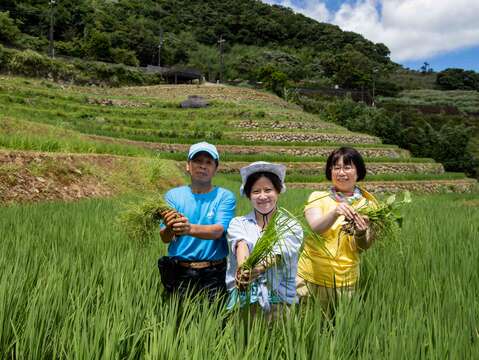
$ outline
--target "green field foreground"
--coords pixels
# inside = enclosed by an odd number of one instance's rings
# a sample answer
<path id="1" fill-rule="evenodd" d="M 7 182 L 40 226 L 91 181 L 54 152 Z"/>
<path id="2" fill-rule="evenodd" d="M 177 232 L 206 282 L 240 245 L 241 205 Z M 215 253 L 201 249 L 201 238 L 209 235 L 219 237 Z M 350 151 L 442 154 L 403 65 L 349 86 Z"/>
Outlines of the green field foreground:
<path id="1" fill-rule="evenodd" d="M 157 238 L 143 247 L 126 239 L 114 222 L 124 199 L 86 200 L 74 203 L 48 203 L 0 208 L 0 269 L 0 358 L 45 359 L 57 358 L 80 359 L 297 359 L 325 358 L 340 359 L 445 359 L 471 359 L 479 357 L 479 201 L 477 194 L 423 196 L 415 197 L 408 210 L 402 233 L 397 240 L 377 244 L 363 256 L 360 292 L 348 303 L 340 303 L 334 325 L 324 320 L 318 308 L 311 303 L 299 312 L 294 309 L 290 317 L 269 327 L 261 321 L 254 322 L 247 331 L 239 316 L 230 316 L 201 300 L 186 303 L 180 312 L 177 302 L 164 300 L 155 260 L 166 251 Z M 290 190 L 281 197 L 291 211 L 299 212 L 309 192 L 305 190 Z M 219 177 L 220 184 L 237 191 L 238 181 Z M 248 209 L 245 200 L 241 198 L 237 213 L 242 214 Z"/>

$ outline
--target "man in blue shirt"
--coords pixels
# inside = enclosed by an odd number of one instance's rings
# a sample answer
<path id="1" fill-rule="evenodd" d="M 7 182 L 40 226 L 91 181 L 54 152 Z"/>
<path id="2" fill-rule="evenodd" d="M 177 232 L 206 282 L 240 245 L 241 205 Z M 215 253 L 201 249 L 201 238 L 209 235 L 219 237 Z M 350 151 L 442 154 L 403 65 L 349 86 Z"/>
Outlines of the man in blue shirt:
<path id="1" fill-rule="evenodd" d="M 168 255 L 159 259 L 158 264 L 163 285 L 168 293 L 178 291 L 180 295 L 184 295 L 186 291 L 195 292 L 204 290 L 211 299 L 226 292 L 225 284 L 226 260 L 228 249 L 225 235 L 230 222 L 234 216 L 236 204 L 235 196 L 231 191 L 212 185 L 212 179 L 218 168 L 219 155 L 215 146 L 206 142 L 200 142 L 190 147 L 186 169 L 191 179 L 191 185 L 178 187 L 170 190 L 165 195 L 165 199 L 175 211 L 171 211 L 166 214 L 160 231 L 162 241 L 169 244 L 168 249 Z"/>

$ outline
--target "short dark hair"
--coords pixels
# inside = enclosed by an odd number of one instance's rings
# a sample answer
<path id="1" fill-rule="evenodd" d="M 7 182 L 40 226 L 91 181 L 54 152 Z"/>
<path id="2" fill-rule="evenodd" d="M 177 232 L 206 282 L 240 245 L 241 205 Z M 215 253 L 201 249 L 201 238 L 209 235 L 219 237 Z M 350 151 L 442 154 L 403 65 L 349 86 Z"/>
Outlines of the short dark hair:
<path id="1" fill-rule="evenodd" d="M 282 183 L 280 179 L 276 174 L 269 172 L 255 172 L 248 177 L 244 186 L 244 187 L 243 191 L 247 198 L 250 198 L 251 191 L 253 186 L 256 182 L 256 181 L 262 177 L 266 177 L 268 179 L 272 182 L 273 186 L 278 193 L 280 193 L 282 189 Z"/>
<path id="2" fill-rule="evenodd" d="M 215 161 L 216 167 L 218 167 L 219 163 L 217 159 L 214 159 L 212 155 L 209 152 L 205 151 L 199 151 L 190 159 L 187 161 L 191 161 L 198 157 L 198 156 L 202 154 L 206 155 Z"/>
<path id="3" fill-rule="evenodd" d="M 349 147 L 341 147 L 330 154 L 328 158 L 326 163 L 325 174 L 327 179 L 330 180 L 332 179 L 331 173 L 332 171 L 332 167 L 338 162 L 341 157 L 343 158 L 343 163 L 347 165 L 354 164 L 356 168 L 357 172 L 357 181 L 360 181 L 364 179 L 366 175 L 366 167 L 363 159 L 360 153 L 356 149 Z"/>

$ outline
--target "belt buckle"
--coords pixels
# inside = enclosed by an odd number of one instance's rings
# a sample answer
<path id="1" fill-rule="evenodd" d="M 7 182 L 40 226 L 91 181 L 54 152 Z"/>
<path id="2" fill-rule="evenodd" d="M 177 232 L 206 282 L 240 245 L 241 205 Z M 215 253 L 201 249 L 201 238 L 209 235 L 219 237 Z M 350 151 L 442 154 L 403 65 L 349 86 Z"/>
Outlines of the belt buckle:
<path id="1" fill-rule="evenodd" d="M 194 269 L 201 269 L 209 266 L 209 262 L 205 261 L 190 261 L 192 262 L 184 261 L 180 261 L 179 263 L 182 267 Z"/>
<path id="2" fill-rule="evenodd" d="M 195 269 L 201 269 L 206 268 L 210 266 L 210 262 L 206 261 L 201 261 L 197 262 L 192 262 L 188 265 L 192 268 Z"/>
<path id="3" fill-rule="evenodd" d="M 202 269 L 214 266 L 221 264 L 224 260 L 215 260 L 211 261 L 190 261 L 192 262 L 183 261 L 179 262 L 181 266 L 188 268 L 197 269 Z"/>

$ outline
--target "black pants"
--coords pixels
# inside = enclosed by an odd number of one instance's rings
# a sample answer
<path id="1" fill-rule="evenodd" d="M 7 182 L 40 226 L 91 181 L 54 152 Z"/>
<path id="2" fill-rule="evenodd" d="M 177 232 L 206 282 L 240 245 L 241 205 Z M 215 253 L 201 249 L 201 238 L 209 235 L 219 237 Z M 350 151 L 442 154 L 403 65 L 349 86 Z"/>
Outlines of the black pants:
<path id="1" fill-rule="evenodd" d="M 184 267 L 178 264 L 178 261 L 170 257 L 165 256 L 158 259 L 158 267 L 163 285 L 167 293 L 171 294 L 177 292 L 180 296 L 191 295 L 195 295 L 201 292 L 205 293 L 211 301 L 216 297 L 226 295 L 226 286 L 225 282 L 226 268 L 226 261 L 214 266 L 201 269 L 196 269 Z"/>

